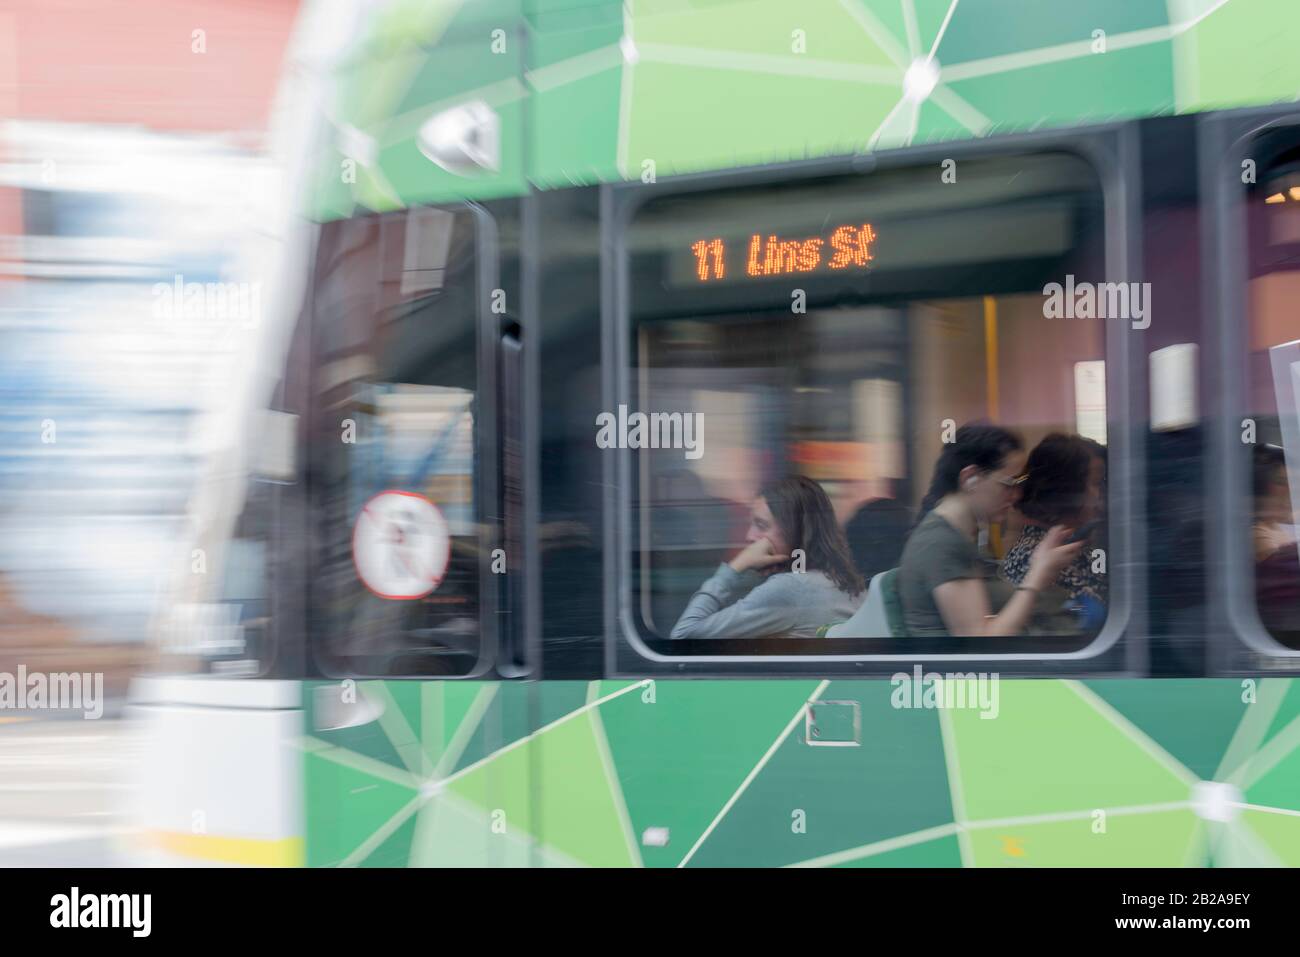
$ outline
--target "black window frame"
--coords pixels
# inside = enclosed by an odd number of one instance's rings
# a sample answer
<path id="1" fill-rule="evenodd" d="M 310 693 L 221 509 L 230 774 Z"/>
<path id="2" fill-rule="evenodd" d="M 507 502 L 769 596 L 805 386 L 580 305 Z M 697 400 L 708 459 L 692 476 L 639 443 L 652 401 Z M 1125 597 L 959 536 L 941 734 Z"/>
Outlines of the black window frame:
<path id="1" fill-rule="evenodd" d="M 920 650 L 934 646 L 929 639 L 906 639 L 897 652 L 881 654 L 722 654 L 672 655 L 651 650 L 640 633 L 635 616 L 632 558 L 631 451 L 603 451 L 606 673 L 615 677 L 652 675 L 729 676 L 860 676 L 898 673 L 917 663 L 929 670 L 968 671 L 979 664 L 1001 674 L 1144 674 L 1149 656 L 1145 625 L 1145 584 L 1139 573 L 1145 553 L 1144 458 L 1143 431 L 1134 427 L 1132 413 L 1146 401 L 1145 333 L 1126 327 L 1121 335 L 1111 331 L 1105 336 L 1110 537 L 1107 564 L 1110 586 L 1108 617 L 1101 631 L 1084 648 L 1059 654 L 1022 648 L 1026 641 L 1040 647 L 1046 638 L 1021 639 L 1022 650 L 994 654 Z M 631 404 L 630 355 L 632 329 L 626 233 L 638 208 L 654 198 L 804 177 L 811 178 L 933 165 L 937 184 L 942 161 L 992 157 L 1008 153 L 1061 152 L 1076 154 L 1093 167 L 1101 187 L 1104 213 L 1104 272 L 1108 281 L 1137 281 L 1142 277 L 1139 144 L 1136 121 L 1098 125 L 1085 130 L 1024 133 L 956 143 L 926 145 L 865 155 L 672 177 L 648 185 L 636 181 L 601 187 L 602 410 Z"/>
<path id="2" fill-rule="evenodd" d="M 477 680 L 502 678 L 497 669 L 500 656 L 500 576 L 491 573 L 492 552 L 503 540 L 502 519 L 498 510 L 499 480 L 498 323 L 490 308 L 494 289 L 499 288 L 501 271 L 499 231 L 496 219 L 483 205 L 473 201 L 427 203 L 398 210 L 363 213 L 363 217 L 383 217 L 409 213 L 412 209 L 434 209 L 469 213 L 474 220 L 477 300 L 475 314 L 476 375 L 474 436 L 477 467 L 474 479 L 475 517 L 479 542 L 479 651 L 475 666 L 464 674 L 365 674 L 339 669 L 346 659 L 323 653 L 308 612 L 303 623 L 307 633 L 307 669 L 314 675 L 329 679 L 380 680 L 386 681 Z M 308 317 L 307 381 L 302 436 L 314 436 L 317 412 L 314 386 L 317 328 L 315 319 L 318 278 L 313 269 Z M 305 600 L 309 609 L 319 561 L 318 549 L 309 544 L 306 557 Z M 313 541 L 311 530 L 315 523 L 313 490 L 303 487 L 305 532 L 309 543 Z M 307 448 L 302 448 L 304 468 L 310 464 Z M 331 224 L 325 223 L 315 227 L 323 232 Z"/>

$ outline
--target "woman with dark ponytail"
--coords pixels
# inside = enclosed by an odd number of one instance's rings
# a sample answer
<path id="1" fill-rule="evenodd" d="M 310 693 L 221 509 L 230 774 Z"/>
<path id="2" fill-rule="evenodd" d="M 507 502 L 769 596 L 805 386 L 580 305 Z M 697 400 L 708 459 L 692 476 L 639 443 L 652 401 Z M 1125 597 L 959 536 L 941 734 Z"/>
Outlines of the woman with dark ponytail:
<path id="1" fill-rule="evenodd" d="M 994 615 L 987 573 L 977 546 L 979 528 L 998 520 L 1015 501 L 1021 483 L 1025 457 L 1021 440 L 1008 430 L 988 424 L 969 424 L 958 429 L 954 441 L 944 446 L 920 511 L 920 517 L 903 551 L 897 583 L 908 635 L 929 637 L 946 636 L 980 637 L 1011 636 L 1021 633 L 1031 619 L 1036 597 L 1080 551 L 1084 543 L 1065 544 L 1069 529 L 1059 525 L 1050 529 L 1033 552 L 1023 581 Z"/>
<path id="2" fill-rule="evenodd" d="M 828 497 L 819 484 L 803 476 L 791 476 L 766 485 L 754 500 L 746 547 L 708 579 L 692 597 L 670 636 L 675 639 L 698 638 L 813 637 L 823 622 L 850 617 L 860 604 L 864 584 L 852 562 L 848 545 Z"/>

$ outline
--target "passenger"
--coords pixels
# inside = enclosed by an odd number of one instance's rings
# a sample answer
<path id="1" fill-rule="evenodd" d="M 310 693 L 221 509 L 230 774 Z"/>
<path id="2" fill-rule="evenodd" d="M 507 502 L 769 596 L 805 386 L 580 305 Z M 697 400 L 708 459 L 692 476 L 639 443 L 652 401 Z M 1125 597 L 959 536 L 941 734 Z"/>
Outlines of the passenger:
<path id="1" fill-rule="evenodd" d="M 1293 517 L 1284 451 L 1277 446 L 1255 445 L 1253 453 L 1254 520 L 1252 530 L 1255 565 L 1256 602 L 1261 621 L 1275 636 L 1293 646 L 1296 632 L 1300 632 L 1300 559 L 1294 534 Z"/>
<path id="2" fill-rule="evenodd" d="M 1252 528 L 1255 562 L 1263 562 L 1283 549 L 1295 546 L 1289 485 L 1283 448 L 1272 445 L 1255 445 L 1253 449 L 1253 479 L 1254 519 Z"/>
<path id="3" fill-rule="evenodd" d="M 958 429 L 954 442 L 945 446 L 936 465 L 930 488 L 922 504 L 922 516 L 905 546 L 897 578 L 898 591 L 908 635 L 923 637 L 961 636 L 966 637 L 1014 636 L 1022 632 L 1031 618 L 1037 596 L 1080 551 L 1084 543 L 1064 544 L 1069 530 L 1055 525 L 1033 551 L 1023 582 L 1008 596 L 1006 584 L 992 580 L 990 564 L 981 559 L 976 540 L 981 526 L 998 520 L 1012 504 L 1023 477 L 1020 470 L 1024 460 L 1021 440 L 1011 432 L 993 425 L 971 424 Z"/>
<path id="4" fill-rule="evenodd" d="M 869 583 L 876 574 L 897 567 L 912 523 L 911 511 L 906 505 L 892 498 L 878 498 L 861 506 L 844 527 L 855 566 L 865 582 Z"/>
<path id="5" fill-rule="evenodd" d="M 1018 539 L 1005 555 L 999 573 L 1002 579 L 1016 586 L 1025 582 L 1035 550 L 1054 525 L 1067 525 L 1088 533 L 1074 559 L 1060 571 L 1053 585 L 1058 587 L 1084 630 L 1092 630 L 1104 621 L 1107 592 L 1105 574 L 1095 570 L 1089 543 L 1098 539 L 1104 504 L 1105 463 L 1103 446 L 1080 436 L 1054 433 L 1044 438 L 1030 454 L 1027 465 L 1027 476 L 1016 508 L 1027 520 Z"/>
<path id="6" fill-rule="evenodd" d="M 850 558 L 847 545 L 830 501 L 821 486 L 806 477 L 794 476 L 776 481 L 762 489 L 753 503 L 746 547 L 708 579 L 693 596 L 671 634 L 672 639 L 707 638 L 752 638 L 768 636 L 813 637 L 825 621 L 850 618 L 860 602 L 864 585 Z M 802 549 L 802 556 L 794 557 L 794 549 Z"/>

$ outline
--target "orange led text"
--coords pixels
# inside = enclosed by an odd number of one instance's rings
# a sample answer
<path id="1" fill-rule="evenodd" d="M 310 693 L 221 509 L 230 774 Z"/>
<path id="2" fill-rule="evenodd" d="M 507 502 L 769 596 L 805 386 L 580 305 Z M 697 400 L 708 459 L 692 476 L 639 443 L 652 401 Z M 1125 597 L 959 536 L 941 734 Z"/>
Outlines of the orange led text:
<path id="1" fill-rule="evenodd" d="M 829 240 L 818 236 L 789 240 L 774 234 L 753 234 L 746 245 L 745 276 L 760 277 L 808 273 L 824 268 L 838 271 L 847 268 L 868 266 L 874 258 L 873 245 L 877 237 L 872 224 L 838 226 L 830 235 Z M 726 250 L 724 240 L 715 238 L 697 240 L 690 248 L 696 259 L 696 278 L 702 282 L 724 279 L 726 275 Z"/>

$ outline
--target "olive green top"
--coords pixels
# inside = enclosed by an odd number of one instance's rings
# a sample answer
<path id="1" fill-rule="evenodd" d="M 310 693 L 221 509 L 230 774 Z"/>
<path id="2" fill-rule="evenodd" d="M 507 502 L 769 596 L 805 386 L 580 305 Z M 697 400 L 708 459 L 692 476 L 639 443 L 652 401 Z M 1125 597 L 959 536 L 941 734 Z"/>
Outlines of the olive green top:
<path id="1" fill-rule="evenodd" d="M 950 581 L 973 578 L 984 581 L 989 593 L 991 611 L 995 613 L 1009 600 L 1012 589 L 996 579 L 996 565 L 982 558 L 974 541 L 935 512 L 929 512 L 910 534 L 902 555 L 896 582 L 908 635 L 918 637 L 943 637 L 949 634 L 934 599 L 934 589 Z"/>

